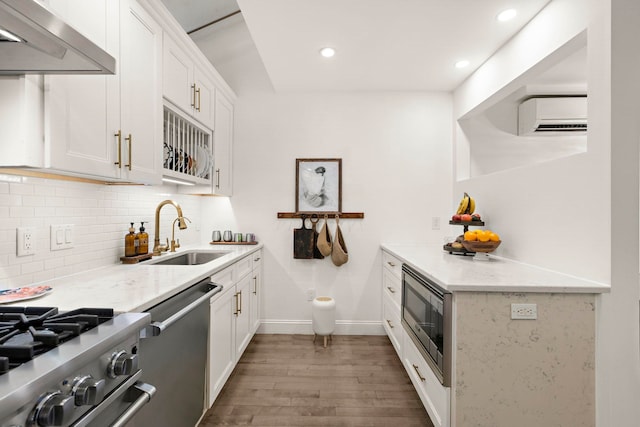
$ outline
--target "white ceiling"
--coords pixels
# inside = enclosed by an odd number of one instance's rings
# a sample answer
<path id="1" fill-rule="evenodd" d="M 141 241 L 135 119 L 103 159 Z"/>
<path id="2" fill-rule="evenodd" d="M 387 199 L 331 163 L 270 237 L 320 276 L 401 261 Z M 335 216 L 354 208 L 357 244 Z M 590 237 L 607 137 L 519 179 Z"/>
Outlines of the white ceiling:
<path id="1" fill-rule="evenodd" d="M 452 90 L 515 34 L 551 0 L 267 0 L 237 0 L 250 33 L 274 87 L 277 91 L 311 91 Z M 162 0 L 186 29 L 192 29 L 225 15 L 235 4 L 235 0 Z M 497 13 L 509 8 L 518 9 L 518 15 L 511 21 L 502 24 L 496 20 Z M 333 58 L 325 59 L 318 54 L 323 46 L 333 46 L 337 52 Z M 462 59 L 470 60 L 470 65 L 464 69 L 456 69 L 453 64 Z"/>

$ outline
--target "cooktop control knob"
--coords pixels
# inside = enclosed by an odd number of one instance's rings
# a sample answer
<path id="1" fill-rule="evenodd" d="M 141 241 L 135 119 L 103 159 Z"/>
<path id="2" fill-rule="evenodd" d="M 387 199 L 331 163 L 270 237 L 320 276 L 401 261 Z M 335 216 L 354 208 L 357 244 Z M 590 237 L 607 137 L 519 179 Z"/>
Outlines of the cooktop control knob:
<path id="1" fill-rule="evenodd" d="M 71 392 L 74 397 L 75 404 L 76 406 L 95 405 L 103 400 L 105 393 L 105 379 L 95 379 L 90 375 L 86 375 L 75 379 Z"/>
<path id="2" fill-rule="evenodd" d="M 72 396 L 65 395 L 58 391 L 56 392 L 49 393 L 42 398 L 34 410 L 33 414 L 35 419 L 36 425 L 42 427 L 61 426 L 66 425 L 70 422 L 74 412 L 74 400 Z"/>
<path id="3" fill-rule="evenodd" d="M 108 374 L 110 378 L 115 378 L 118 376 L 125 376 L 130 375 L 136 371 L 138 367 L 138 362 L 137 355 L 131 354 L 123 350 L 113 354 L 108 367 Z"/>

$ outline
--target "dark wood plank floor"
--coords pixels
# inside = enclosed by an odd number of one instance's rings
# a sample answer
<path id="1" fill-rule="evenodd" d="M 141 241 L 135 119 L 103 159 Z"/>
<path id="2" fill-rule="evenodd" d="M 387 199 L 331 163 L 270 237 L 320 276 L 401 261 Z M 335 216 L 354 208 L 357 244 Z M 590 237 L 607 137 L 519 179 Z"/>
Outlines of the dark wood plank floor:
<path id="1" fill-rule="evenodd" d="M 336 336 L 325 350 L 320 337 L 314 345 L 312 335 L 255 335 L 214 405 L 205 415 L 199 427 L 207 427 L 228 425 L 275 426 L 404 426 L 433 426 L 387 336 Z"/>

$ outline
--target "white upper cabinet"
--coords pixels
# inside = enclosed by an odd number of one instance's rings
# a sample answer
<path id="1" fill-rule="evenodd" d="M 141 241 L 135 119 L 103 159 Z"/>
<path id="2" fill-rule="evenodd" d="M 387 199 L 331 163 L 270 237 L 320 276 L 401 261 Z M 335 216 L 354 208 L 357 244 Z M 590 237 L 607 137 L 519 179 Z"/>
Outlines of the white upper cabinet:
<path id="1" fill-rule="evenodd" d="M 173 39 L 169 33 L 165 32 L 163 42 L 163 94 L 166 99 L 210 129 L 214 129 L 214 108 L 213 103 L 214 85 L 206 75 L 195 63 L 186 49 Z"/>
<path id="2" fill-rule="evenodd" d="M 215 95 L 215 111 L 214 148 L 214 160 L 213 193 L 219 195 L 232 196 L 232 153 L 233 137 L 234 107 L 231 101 L 218 89 Z"/>
<path id="3" fill-rule="evenodd" d="M 111 179 L 152 184 L 161 183 L 162 112 L 161 85 L 162 29 L 146 11 L 134 0 L 51 0 L 50 7 L 117 59 L 117 74 L 108 76 L 54 75 L 45 77 L 45 166 L 54 169 Z"/>

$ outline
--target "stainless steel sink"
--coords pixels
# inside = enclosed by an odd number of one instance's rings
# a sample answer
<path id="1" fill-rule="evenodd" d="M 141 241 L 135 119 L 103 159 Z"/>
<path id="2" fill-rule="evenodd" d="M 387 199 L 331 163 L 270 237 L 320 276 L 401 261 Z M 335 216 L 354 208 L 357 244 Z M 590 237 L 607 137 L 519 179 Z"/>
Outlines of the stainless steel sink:
<path id="1" fill-rule="evenodd" d="M 220 251 L 218 252 L 186 252 L 173 257 L 160 260 L 161 261 L 154 262 L 150 265 L 198 265 L 207 263 L 230 253 L 229 251 Z"/>

